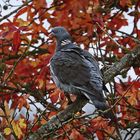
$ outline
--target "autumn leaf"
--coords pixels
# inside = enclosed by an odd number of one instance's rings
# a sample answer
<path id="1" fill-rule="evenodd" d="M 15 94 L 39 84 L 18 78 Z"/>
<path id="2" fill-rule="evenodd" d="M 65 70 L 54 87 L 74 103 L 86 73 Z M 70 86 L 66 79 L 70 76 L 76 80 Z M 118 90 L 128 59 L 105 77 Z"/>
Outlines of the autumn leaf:
<path id="1" fill-rule="evenodd" d="M 14 22 L 18 20 L 17 19 L 18 17 L 26 12 L 27 12 L 28 8 L 29 7 L 25 7 L 21 9 L 20 9 L 16 14 L 14 17 Z"/>
<path id="2" fill-rule="evenodd" d="M 132 6 L 131 0 L 120 0 L 120 4 L 124 9 L 127 5 L 128 7 Z"/>
<path id="3" fill-rule="evenodd" d="M 53 93 L 50 94 L 50 98 L 52 102 L 52 103 L 56 103 L 58 101 L 60 94 L 60 90 L 59 89 L 55 89 Z"/>
<path id="4" fill-rule="evenodd" d="M 49 119 L 55 115 L 56 115 L 57 112 L 52 111 L 50 112 L 49 112 L 47 117 L 49 118 Z"/>
<path id="5" fill-rule="evenodd" d="M 24 95 L 20 97 L 19 96 L 18 105 L 19 110 L 21 110 L 23 106 L 27 108 L 25 109 L 29 109 L 30 107 L 30 106 L 27 100 L 28 99 L 30 95 L 28 95 L 30 94 Z"/>
<path id="6" fill-rule="evenodd" d="M 23 129 L 27 128 L 26 127 L 26 124 L 24 119 L 21 118 L 19 121 L 19 127 Z"/>
<path id="7" fill-rule="evenodd" d="M 6 135 L 10 135 L 12 131 L 11 130 L 10 128 L 5 128 L 4 131 L 5 136 Z"/>
<path id="8" fill-rule="evenodd" d="M 22 119 L 19 119 L 19 121 L 13 121 L 12 124 L 13 129 L 16 135 L 19 139 L 24 136 L 24 133 L 21 131 L 26 128 L 26 126 L 25 121 L 24 123 Z"/>
<path id="9" fill-rule="evenodd" d="M 96 134 L 99 140 L 103 140 L 105 137 L 104 133 L 101 131 L 96 131 Z"/>
<path id="10" fill-rule="evenodd" d="M 18 138 L 19 139 L 24 136 L 23 130 L 27 129 L 26 128 L 26 124 L 24 119 L 22 118 L 21 118 L 17 121 L 13 120 L 11 124 L 12 126 L 12 128 L 14 132 Z M 4 129 L 4 134 L 6 135 L 10 135 L 12 132 L 11 128 L 8 128 L 8 127 Z"/>
<path id="11" fill-rule="evenodd" d="M 102 117 L 98 117 L 96 118 L 92 120 L 91 119 L 91 123 L 95 129 L 103 129 L 107 127 L 108 126 L 108 122 L 104 119 Z"/>
<path id="12" fill-rule="evenodd" d="M 85 139 L 82 134 L 80 134 L 77 130 L 73 129 L 70 135 L 70 139 L 75 140 L 85 140 Z"/>
<path id="13" fill-rule="evenodd" d="M 17 21 L 16 22 L 20 23 L 19 24 L 20 30 L 22 26 L 23 27 L 30 25 L 29 24 L 29 22 L 22 19 L 23 18 L 19 18 L 15 20 Z"/>
<path id="14" fill-rule="evenodd" d="M 12 138 L 22 140 L 25 136 L 35 135 L 36 139 L 36 133 L 43 125 L 45 126 L 53 116 L 57 116 L 62 111 L 71 105 L 68 99 L 62 91 L 60 91 L 52 81 L 50 74 L 49 63 L 51 58 L 55 52 L 56 48 L 56 44 L 53 39 L 49 38 L 48 34 L 53 27 L 58 26 L 63 26 L 68 30 L 72 37 L 73 42 L 83 49 L 85 49 L 94 55 L 98 61 L 106 67 L 106 64 L 113 67 L 118 64 L 122 57 L 132 52 L 139 45 L 140 31 L 138 26 L 140 17 L 139 11 L 140 3 L 138 0 L 120 0 L 116 1 L 106 0 L 63 0 L 59 1 L 55 0 L 29 0 L 31 1 L 24 0 L 23 1 L 16 0 L 16 7 L 13 5 L 4 5 L 8 3 L 0 3 L 4 7 L 8 8 L 4 14 L 2 7 L 0 23 L 0 130 L 4 135 L 7 140 Z M 114 78 L 110 85 L 111 93 L 105 99 L 109 102 L 117 116 L 117 121 L 112 123 L 109 119 L 97 116 L 93 118 L 89 115 L 85 115 L 81 108 L 78 109 L 81 110 L 74 114 L 70 121 L 62 122 L 60 129 L 54 130 L 54 134 L 50 133 L 47 133 L 48 140 L 54 139 L 63 140 L 69 139 L 80 140 L 94 139 L 93 135 L 100 140 L 109 140 L 111 136 L 114 139 L 119 137 L 119 130 L 121 134 L 125 130 L 124 138 L 137 132 L 137 126 L 140 121 L 140 91 L 140 80 L 135 80 L 130 73 L 131 70 L 128 62 L 126 67 L 118 71 L 120 81 L 116 82 L 118 78 Z M 139 65 L 139 59 L 135 58 L 136 60 L 130 67 L 134 69 L 135 75 L 139 76 L 140 72 Z M 71 102 L 75 102 L 77 96 L 74 95 L 70 95 Z M 21 110 L 24 106 L 28 111 L 23 115 Z M 5 80 L 9 74 L 11 76 L 6 80 Z M 45 133 L 40 135 L 44 138 Z M 128 77 L 130 75 L 133 79 L 133 80 Z M 69 113 L 64 115 L 64 117 L 70 114 Z M 30 107 L 36 108 L 31 110 Z M 32 120 L 29 118 L 33 115 Z M 106 73 L 106 69 L 102 71 Z M 132 58 L 137 56 L 135 54 Z M 129 33 L 129 28 L 131 29 Z"/>
<path id="15" fill-rule="evenodd" d="M 6 114 L 10 120 L 10 118 L 11 118 L 14 112 L 14 110 L 12 108 L 11 110 L 7 102 L 8 101 L 4 101 L 4 110 L 0 108 L 0 116 L 4 116 Z"/>
<path id="16" fill-rule="evenodd" d="M 17 52 L 20 46 L 21 40 L 20 35 L 20 31 L 18 30 L 14 32 L 13 39 L 13 51 Z"/>
<path id="17" fill-rule="evenodd" d="M 53 83 L 48 83 L 46 86 L 46 87 L 48 91 L 51 90 L 49 91 L 54 90 L 57 88 L 55 84 Z"/>
<path id="18" fill-rule="evenodd" d="M 41 124 L 43 125 L 47 123 L 46 119 L 42 118 L 44 119 L 41 119 Z"/>
<path id="19" fill-rule="evenodd" d="M 39 89 L 41 89 L 44 85 L 44 80 L 43 79 L 39 79 L 37 80 Z"/>

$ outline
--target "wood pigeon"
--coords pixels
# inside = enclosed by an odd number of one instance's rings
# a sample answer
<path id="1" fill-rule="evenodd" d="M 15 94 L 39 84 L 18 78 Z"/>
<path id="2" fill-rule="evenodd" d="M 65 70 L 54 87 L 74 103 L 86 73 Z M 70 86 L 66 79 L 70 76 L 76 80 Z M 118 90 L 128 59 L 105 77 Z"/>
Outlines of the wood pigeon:
<path id="1" fill-rule="evenodd" d="M 108 109 L 108 106 L 103 95 L 103 82 L 102 75 L 101 73 L 97 62 L 93 57 L 88 51 L 82 49 L 72 42 L 72 40 L 71 36 L 68 32 L 64 27 L 54 27 L 51 32 L 52 35 L 56 38 L 56 42 L 57 44 L 55 53 L 53 56 L 50 61 L 50 69 L 53 81 L 54 81 L 58 88 L 59 88 L 65 92 L 68 93 L 77 95 L 84 96 L 90 100 L 92 101 L 96 108 L 100 110 L 104 110 Z M 105 117 L 109 117 L 111 118 L 109 114 L 106 114 Z"/>

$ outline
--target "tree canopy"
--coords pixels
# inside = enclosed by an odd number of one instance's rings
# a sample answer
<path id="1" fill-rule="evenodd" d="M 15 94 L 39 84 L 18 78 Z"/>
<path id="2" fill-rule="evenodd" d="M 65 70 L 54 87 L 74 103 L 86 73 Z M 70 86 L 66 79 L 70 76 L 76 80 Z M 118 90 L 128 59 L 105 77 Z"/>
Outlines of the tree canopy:
<path id="1" fill-rule="evenodd" d="M 11 0 L 6 0 L 1 3 L 0 8 L 0 92 L 0 135 L 1 139 L 14 140 L 35 140 L 39 139 L 56 140 L 92 140 L 96 137 L 100 140 L 108 140 L 111 138 L 115 140 L 122 140 L 133 139 L 134 135 L 139 131 L 140 125 L 140 59 L 140 10 L 140 0 L 51 0 L 15 0 L 16 4 L 11 4 Z M 105 83 L 108 83 L 109 92 L 106 96 L 107 101 L 117 118 L 113 122 L 103 117 L 102 112 L 96 111 L 94 113 L 86 115 L 82 109 L 89 101 L 85 98 L 77 97 L 71 94 L 68 99 L 63 92 L 58 89 L 52 81 L 50 76 L 49 61 L 55 50 L 55 41 L 48 37 L 51 28 L 57 26 L 63 26 L 69 31 L 72 36 L 74 42 L 84 49 L 89 50 L 101 64 Z M 11 9 L 9 13 L 5 14 L 3 13 Z M 69 105 L 69 99 L 74 103 Z M 131 68 L 131 74 L 128 73 Z M 120 76 L 116 78 L 117 74 Z M 124 135 L 121 134 L 125 131 Z"/>

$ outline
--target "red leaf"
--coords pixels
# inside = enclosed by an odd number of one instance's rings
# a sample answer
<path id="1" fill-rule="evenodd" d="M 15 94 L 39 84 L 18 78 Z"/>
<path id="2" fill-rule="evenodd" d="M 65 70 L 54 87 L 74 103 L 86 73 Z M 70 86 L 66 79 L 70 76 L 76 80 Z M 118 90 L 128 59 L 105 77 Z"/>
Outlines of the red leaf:
<path id="1" fill-rule="evenodd" d="M 104 136 L 103 132 L 99 131 L 96 131 L 96 134 L 99 140 L 104 140 Z"/>
<path id="2" fill-rule="evenodd" d="M 13 38 L 13 51 L 17 52 L 20 46 L 21 40 L 20 35 L 20 31 L 18 30 L 14 33 Z"/>
<path id="3" fill-rule="evenodd" d="M 136 74 L 136 75 L 140 75 L 140 68 L 136 67 L 138 68 L 134 68 L 134 70 Z"/>
<path id="4" fill-rule="evenodd" d="M 52 93 L 50 94 L 50 98 L 52 102 L 52 103 L 56 103 L 59 97 L 60 90 L 58 89 L 57 89 Z"/>
<path id="5" fill-rule="evenodd" d="M 70 139 L 75 140 L 85 140 L 85 139 L 82 134 L 81 134 L 76 130 L 73 129 L 71 135 L 70 134 Z"/>
<path id="6" fill-rule="evenodd" d="M 16 21 L 17 17 L 25 13 L 26 11 L 27 13 L 28 7 L 25 7 L 23 8 L 17 12 L 17 13 L 14 17 L 14 23 Z"/>
<path id="7" fill-rule="evenodd" d="M 127 7 L 130 7 L 132 4 L 130 0 L 120 0 L 120 4 L 124 9 L 127 5 Z"/>
<path id="8" fill-rule="evenodd" d="M 38 125 L 33 125 L 32 130 L 34 132 L 36 132 L 40 126 Z"/>

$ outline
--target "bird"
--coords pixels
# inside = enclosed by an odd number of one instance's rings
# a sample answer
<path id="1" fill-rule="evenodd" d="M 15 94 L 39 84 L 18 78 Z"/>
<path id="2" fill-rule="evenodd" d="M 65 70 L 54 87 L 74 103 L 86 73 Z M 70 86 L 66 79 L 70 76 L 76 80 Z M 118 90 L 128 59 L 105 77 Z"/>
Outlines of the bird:
<path id="1" fill-rule="evenodd" d="M 58 26 L 51 29 L 51 36 L 54 36 L 56 40 L 56 47 L 55 52 L 51 59 L 50 60 L 50 70 L 51 76 L 54 82 L 58 88 L 66 93 L 73 94 L 79 96 L 84 96 L 92 102 L 95 107 L 99 110 L 105 111 L 105 110 L 109 109 L 109 107 L 107 103 L 103 94 L 103 87 L 104 87 L 102 74 L 100 70 L 98 62 L 95 59 L 92 54 L 91 54 L 86 50 L 82 49 L 73 42 L 70 34 L 65 28 L 61 26 Z M 107 118 L 114 118 L 111 111 L 111 113 L 110 113 L 108 112 L 103 115 Z"/>

